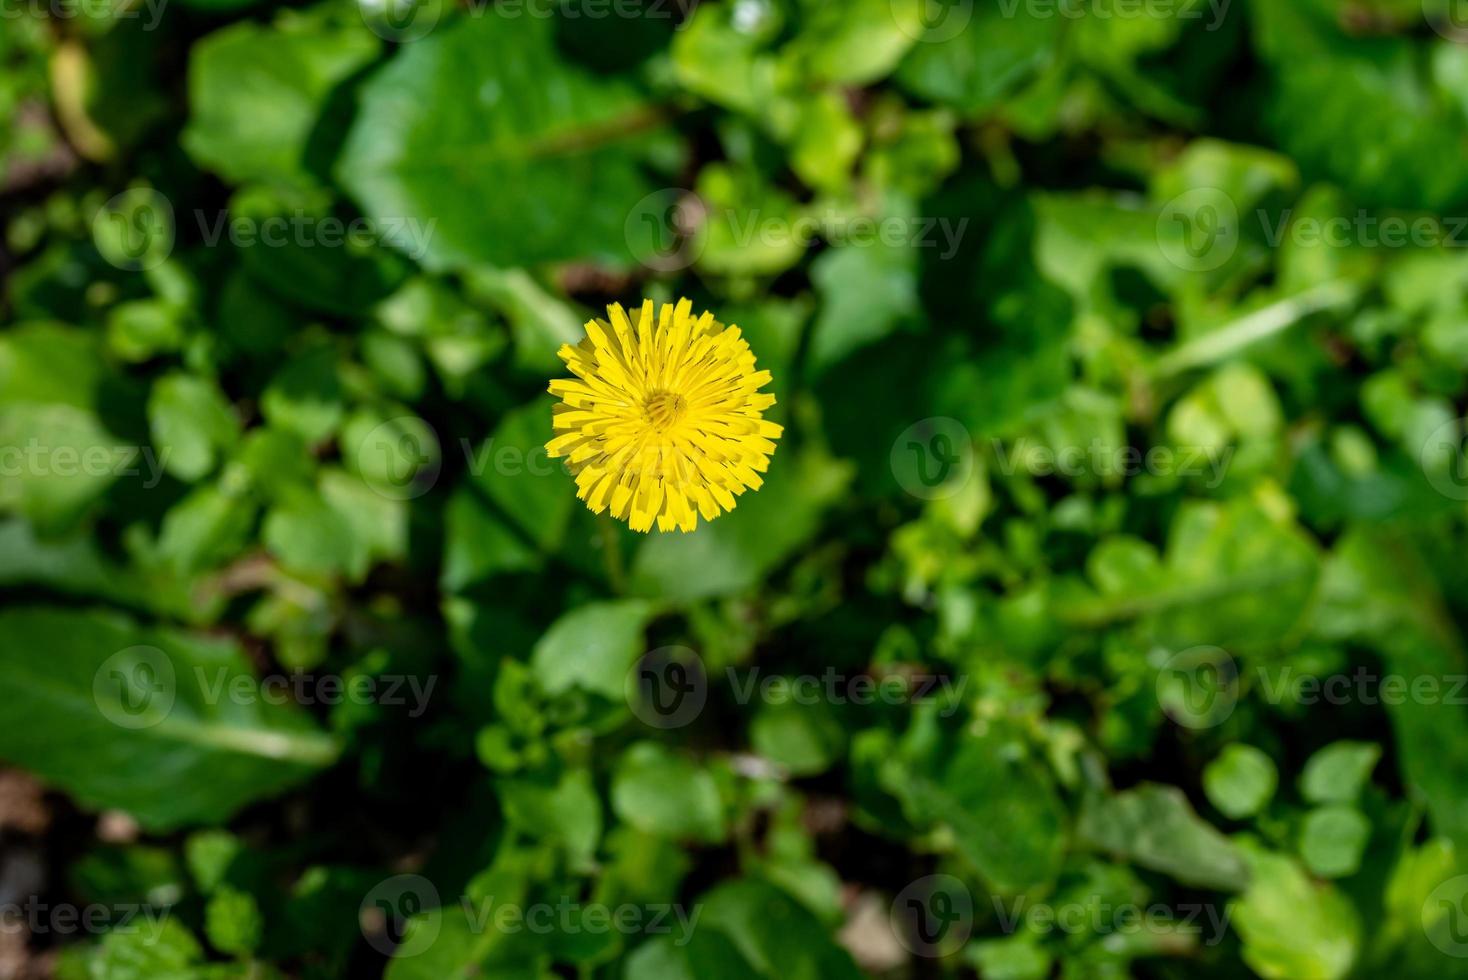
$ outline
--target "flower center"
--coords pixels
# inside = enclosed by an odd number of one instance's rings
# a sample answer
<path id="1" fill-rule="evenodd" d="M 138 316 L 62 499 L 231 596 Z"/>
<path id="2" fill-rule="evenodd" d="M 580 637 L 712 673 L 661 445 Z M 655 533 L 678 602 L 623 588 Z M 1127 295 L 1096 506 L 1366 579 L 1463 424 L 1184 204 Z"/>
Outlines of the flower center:
<path id="1" fill-rule="evenodd" d="M 657 431 L 664 431 L 671 427 L 683 416 L 686 406 L 686 402 L 682 395 L 664 391 L 657 391 L 649 395 L 644 402 L 643 408 L 646 419 Z"/>

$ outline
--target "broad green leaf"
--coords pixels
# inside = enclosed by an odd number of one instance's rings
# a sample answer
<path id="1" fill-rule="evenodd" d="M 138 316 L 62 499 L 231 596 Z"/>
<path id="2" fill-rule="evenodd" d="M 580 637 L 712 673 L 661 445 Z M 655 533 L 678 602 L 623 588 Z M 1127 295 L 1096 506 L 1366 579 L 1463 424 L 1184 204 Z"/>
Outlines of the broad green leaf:
<path id="1" fill-rule="evenodd" d="M 437 221 L 420 258 L 430 269 L 458 268 L 482 262 L 509 266 L 581 258 L 613 259 L 627 255 L 624 225 L 635 204 L 654 188 L 643 177 L 636 158 L 636 137 L 658 123 L 658 114 L 625 79 L 597 76 L 558 57 L 553 44 L 554 23 L 544 17 L 464 17 L 407 46 L 363 87 L 360 109 L 336 169 L 337 178 L 399 248 L 409 244 L 390 224 L 408 218 Z"/>
<path id="2" fill-rule="evenodd" d="M 161 462 L 174 475 L 187 482 L 193 482 L 208 474 L 214 467 L 219 455 L 228 451 L 238 436 L 239 424 L 230 405 L 216 385 L 205 379 L 174 373 L 156 382 L 150 395 L 148 410 L 152 440 Z"/>
<path id="3" fill-rule="evenodd" d="M 381 42 L 361 25 L 331 27 L 317 18 L 286 17 L 272 27 L 245 20 L 210 35 L 193 48 L 189 73 L 189 92 L 192 115 L 182 137 L 183 146 L 198 163 L 236 184 L 250 180 L 297 181 L 303 179 L 308 141 L 333 89 L 377 55 Z"/>
<path id="4" fill-rule="evenodd" d="M 116 808 L 130 812 L 144 827 L 158 832 L 189 824 L 224 821 L 246 803 L 280 793 L 335 761 L 339 747 L 300 712 L 266 702 L 238 647 L 233 642 L 172 631 L 147 629 L 111 613 L 34 608 L 0 612 L 0 655 L 15 695 L 0 706 L 0 757 L 38 773 L 89 809 Z"/>
<path id="5" fill-rule="evenodd" d="M 1256 850 L 1249 852 L 1250 886 L 1233 908 L 1233 924 L 1243 941 L 1242 958 L 1257 973 L 1268 980 L 1297 980 L 1305 977 L 1328 980 L 1345 976 L 1355 963 L 1360 947 L 1360 921 L 1350 901 L 1327 884 L 1315 884 L 1291 858 Z"/>
<path id="6" fill-rule="evenodd" d="M 618 818 L 639 829 L 663 836 L 709 842 L 720 841 L 728 831 L 717 784 L 710 772 L 693 761 L 651 742 L 640 742 L 624 751 L 614 770 L 611 788 L 612 807 Z"/>
<path id="7" fill-rule="evenodd" d="M 1359 798 L 1382 754 L 1381 746 L 1375 743 L 1348 741 L 1343 740 L 1330 744 L 1316 752 L 1307 762 L 1300 778 L 1300 790 L 1305 799 L 1313 803 L 1351 803 Z"/>
<path id="8" fill-rule="evenodd" d="M 566 613 L 548 628 L 532 652 L 531 661 L 541 688 L 549 694 L 558 694 L 575 686 L 617 700 L 624 695 L 626 674 L 645 650 L 644 629 L 656 611 L 653 604 L 638 599 L 585 604 Z"/>
<path id="9" fill-rule="evenodd" d="M 1089 846 L 1124 858 L 1140 866 L 1165 873 L 1186 885 L 1226 891 L 1241 890 L 1248 881 L 1245 861 L 1234 845 L 1217 830 L 1197 816 L 1181 791 L 1174 787 L 1146 783 L 1138 788 L 1087 801 L 1078 821 L 1077 835 Z"/>
<path id="10" fill-rule="evenodd" d="M 1260 750 L 1250 745 L 1236 743 L 1230 745 L 1204 769 L 1203 785 L 1210 802 L 1226 816 L 1232 819 L 1243 819 L 1259 813 L 1269 802 L 1277 788 L 1278 772 L 1274 762 Z"/>
<path id="11" fill-rule="evenodd" d="M 1371 834 L 1371 824 L 1365 815 L 1353 806 L 1345 804 L 1332 804 L 1314 809 L 1307 814 L 1301 828 L 1300 851 L 1303 861 L 1313 874 L 1323 878 L 1338 878 L 1350 876 L 1358 871 Z"/>
<path id="12" fill-rule="evenodd" d="M 1015 894 L 1051 883 L 1059 872 L 1064 845 L 1063 832 L 1065 814 L 1050 778 L 1013 733 L 994 726 L 979 734 L 963 734 L 932 757 L 918 761 L 897 755 L 884 762 L 881 779 L 885 787 L 901 799 L 908 819 L 920 826 L 934 824 L 950 828 L 955 849 L 998 893 Z M 909 753 L 918 745 L 916 730 L 909 734 Z"/>

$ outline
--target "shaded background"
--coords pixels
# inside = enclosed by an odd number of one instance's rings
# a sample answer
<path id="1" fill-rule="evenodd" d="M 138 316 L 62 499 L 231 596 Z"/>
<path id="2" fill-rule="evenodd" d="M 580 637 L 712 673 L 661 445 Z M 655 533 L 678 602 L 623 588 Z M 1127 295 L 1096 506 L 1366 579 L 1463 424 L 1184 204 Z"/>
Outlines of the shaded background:
<path id="1" fill-rule="evenodd" d="M 1468 9 L 1429 0 L 845 0 L 563 0 L 388 5 L 0 0 L 0 203 L 4 216 L 0 423 L 0 976 L 521 978 L 1174 977 L 1468 976 L 1468 771 L 1462 426 L 1468 339 Z M 784 435 L 763 488 L 696 533 L 641 536 L 587 513 L 562 467 L 544 456 L 557 349 L 608 303 L 687 297 L 742 329 L 773 378 Z"/>

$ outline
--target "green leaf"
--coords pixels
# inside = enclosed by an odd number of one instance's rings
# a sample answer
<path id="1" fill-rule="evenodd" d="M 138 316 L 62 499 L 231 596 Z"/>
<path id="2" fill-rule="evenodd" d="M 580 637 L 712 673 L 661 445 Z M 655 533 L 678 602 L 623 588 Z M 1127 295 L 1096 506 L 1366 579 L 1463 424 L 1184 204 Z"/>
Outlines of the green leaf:
<path id="1" fill-rule="evenodd" d="M 573 510 L 584 505 L 576 498 L 576 488 L 563 460 L 549 459 L 544 445 L 552 438 L 552 398 L 546 394 L 505 414 L 489 438 L 468 457 L 471 479 L 495 507 L 526 540 L 546 553 L 556 550 L 564 540 Z"/>
<path id="2" fill-rule="evenodd" d="M 750 723 L 750 741 L 757 753 L 782 767 L 794 776 L 809 776 L 825 771 L 843 756 L 845 744 L 845 731 L 824 701 L 811 704 L 796 700 L 784 700 L 764 704 Z"/>
<path id="3" fill-rule="evenodd" d="M 1052 882 L 1059 873 L 1064 847 L 1064 812 L 1048 774 L 1028 753 L 1014 734 L 997 725 L 975 734 L 966 733 L 928 759 L 917 738 L 918 727 L 909 733 L 906 754 L 889 758 L 882 766 L 881 783 L 901 799 L 908 819 L 921 826 L 936 823 L 951 829 L 955 849 L 1000 893 L 1015 894 Z M 908 757 L 916 748 L 923 760 L 919 765 Z"/>
<path id="4" fill-rule="evenodd" d="M 235 956 L 247 956 L 258 948 L 262 937 L 263 921 L 259 907 L 253 896 L 226 885 L 222 887 L 211 896 L 205 911 L 205 931 L 211 945 L 221 952 Z"/>
<path id="5" fill-rule="evenodd" d="M 781 51 L 781 60 L 795 65 L 801 73 L 815 80 L 856 85 L 868 84 L 890 73 L 923 32 L 919 0 L 804 0 L 804 18 L 799 35 Z"/>
<path id="6" fill-rule="evenodd" d="M 583 604 L 566 613 L 547 629 L 532 651 L 531 662 L 541 687 L 548 694 L 555 695 L 574 687 L 601 694 L 610 699 L 621 699 L 624 695 L 627 672 L 645 651 L 644 630 L 656 611 L 653 604 L 638 599 Z"/>
<path id="7" fill-rule="evenodd" d="M 1416 207 L 1444 211 L 1468 201 L 1468 175 L 1433 165 L 1468 139 L 1468 116 L 1454 94 L 1448 62 L 1430 55 L 1453 49 L 1450 42 L 1439 39 L 1428 45 L 1406 37 L 1378 35 L 1350 36 L 1329 10 L 1257 0 L 1249 5 L 1257 21 L 1261 55 L 1272 65 L 1275 89 L 1268 102 L 1267 120 L 1285 150 L 1299 161 L 1306 173 L 1342 185 L 1363 205 L 1388 207 Z"/>
<path id="8" fill-rule="evenodd" d="M 368 557 L 367 542 L 338 507 L 331 505 L 316 491 L 300 490 L 288 495 L 267 511 L 261 530 L 261 539 L 270 552 L 285 568 L 302 574 L 319 576 L 342 575 L 356 579 L 365 574 Z"/>
<path id="9" fill-rule="evenodd" d="M 1359 798 L 1382 754 L 1381 746 L 1375 743 L 1348 741 L 1338 741 L 1319 750 L 1308 760 L 1300 778 L 1301 794 L 1310 802 L 1318 804 L 1333 803 L 1352 803 Z"/>
<path id="10" fill-rule="evenodd" d="M 987 111 L 1053 61 L 1065 21 L 1062 16 L 1036 16 L 1022 5 L 1015 17 L 1000 4 L 946 4 L 933 10 L 939 13 L 920 42 L 914 46 L 898 72 L 898 82 L 905 88 L 924 98 L 944 103 L 972 115 Z"/>
<path id="11" fill-rule="evenodd" d="M 528 780 L 506 779 L 497 784 L 507 821 L 521 832 L 534 839 L 551 839 L 562 845 L 571 865 L 576 868 L 590 868 L 602 834 L 603 818 L 601 802 L 586 770 L 572 770 L 564 773 L 554 786 Z"/>
<path id="12" fill-rule="evenodd" d="M 1359 870 L 1362 858 L 1371 835 L 1371 824 L 1364 814 L 1351 805 L 1334 804 L 1312 810 L 1307 814 L 1301 829 L 1300 852 L 1305 864 L 1315 875 L 1325 878 L 1347 877 Z"/>
<path id="13" fill-rule="evenodd" d="M 700 928 L 719 931 L 730 938 L 742 957 L 765 977 L 798 978 L 805 980 L 856 980 L 862 976 L 846 950 L 831 940 L 815 917 L 788 895 L 772 885 L 758 879 L 746 878 L 726 882 L 699 899 L 704 909 Z"/>
<path id="14" fill-rule="evenodd" d="M 363 88 L 360 108 L 336 169 L 338 179 L 399 248 L 406 242 L 392 224 L 407 218 L 436 222 L 420 260 L 434 270 L 479 264 L 523 265 L 552 260 L 626 257 L 625 222 L 634 205 L 651 190 L 638 168 L 632 137 L 657 122 L 657 115 L 624 79 L 596 76 L 561 59 L 554 50 L 552 20 L 527 16 L 462 18 L 405 48 Z"/>
<path id="15" fill-rule="evenodd" d="M 244 20 L 206 37 L 193 48 L 189 69 L 189 96 L 192 113 L 181 140 L 185 148 L 199 165 L 236 184 L 251 180 L 298 181 L 304 176 L 307 144 L 332 89 L 376 57 L 380 41 L 359 26 L 330 27 L 313 19 L 287 15 L 275 27 Z"/>
<path id="16" fill-rule="evenodd" d="M 1250 745 L 1237 743 L 1227 746 L 1221 754 L 1205 768 L 1203 776 L 1204 789 L 1211 803 L 1227 817 L 1237 820 L 1253 816 L 1261 812 L 1273 796 L 1278 784 L 1278 773 L 1274 762 L 1260 750 Z"/>
<path id="17" fill-rule="evenodd" d="M 171 374 L 155 382 L 148 403 L 149 422 L 153 444 L 158 451 L 160 460 L 170 473 L 187 482 L 197 481 L 212 471 L 220 454 L 228 452 L 239 435 L 239 424 L 229 403 L 216 385 L 205 379 L 182 374 Z"/>
<path id="18" fill-rule="evenodd" d="M 272 425 L 295 433 L 308 443 L 315 443 L 327 438 L 335 432 L 343 415 L 342 391 L 337 369 L 335 352 L 327 347 L 320 347 L 292 359 L 276 373 L 261 397 L 261 409 L 265 417 Z"/>
<path id="19" fill-rule="evenodd" d="M 128 811 L 149 830 L 164 831 L 187 824 L 224 821 L 247 802 L 277 794 L 334 761 L 338 746 L 300 713 L 265 701 L 235 643 L 173 631 L 144 629 L 113 613 L 17 608 L 0 614 L 0 658 L 16 696 L 0 704 L 0 757 L 38 773 L 90 809 L 116 808 Z"/>
<path id="20" fill-rule="evenodd" d="M 1356 960 L 1360 944 L 1360 919 L 1349 901 L 1327 884 L 1315 884 L 1291 858 L 1254 850 L 1249 852 L 1250 886 L 1233 908 L 1233 924 L 1243 941 L 1243 960 L 1265 980 L 1295 980 L 1306 977 L 1316 980 L 1334 980 L 1347 974 Z"/>
<path id="21" fill-rule="evenodd" d="M 910 243 L 892 246 L 880 241 L 869 246 L 834 248 L 821 254 L 812 264 L 811 279 L 823 301 L 814 326 L 808 359 L 811 372 L 818 376 L 857 349 L 885 337 L 918 312 L 917 283 L 917 257 Z"/>
<path id="22" fill-rule="evenodd" d="M 723 839 L 727 832 L 723 807 L 716 782 L 707 769 L 654 743 L 642 742 L 629 747 L 622 755 L 615 768 L 611 789 L 612 808 L 619 818 L 644 831 L 668 837 L 713 842 Z"/>
<path id="23" fill-rule="evenodd" d="M 139 448 L 116 439 L 90 411 L 65 404 L 26 404 L 0 406 L 0 445 L 9 448 L 7 465 L 0 470 L 0 511 L 18 512 L 43 531 L 61 531 L 79 521 L 116 480 L 124 474 L 140 472 Z"/>
<path id="24" fill-rule="evenodd" d="M 1248 880 L 1244 858 L 1230 841 L 1196 814 L 1181 791 L 1174 787 L 1145 783 L 1134 789 L 1087 801 L 1078 820 L 1077 835 L 1089 846 L 1124 858 L 1140 866 L 1165 873 L 1186 885 L 1228 891 L 1241 890 Z"/>

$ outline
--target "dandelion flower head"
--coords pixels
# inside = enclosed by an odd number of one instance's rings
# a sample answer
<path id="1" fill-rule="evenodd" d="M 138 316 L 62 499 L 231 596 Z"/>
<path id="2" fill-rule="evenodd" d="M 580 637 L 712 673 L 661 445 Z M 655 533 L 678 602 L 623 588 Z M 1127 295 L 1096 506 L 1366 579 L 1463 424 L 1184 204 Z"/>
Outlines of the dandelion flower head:
<path id="1" fill-rule="evenodd" d="M 756 359 L 738 327 L 717 322 L 709 311 L 695 318 L 689 299 L 656 307 L 650 299 L 631 315 L 619 305 L 609 305 L 607 318 L 587 321 L 585 340 L 560 348 L 559 355 L 575 377 L 550 381 L 549 391 L 561 400 L 554 408 L 555 437 L 546 445 L 550 457 L 567 458 L 582 500 L 596 513 L 606 510 L 638 531 L 695 530 L 700 516 L 707 522 L 736 506 L 736 498 L 748 489 L 759 489 L 782 428 L 761 415 L 775 403 L 775 396 L 757 391 L 772 380 L 769 371 L 756 370 Z"/>

